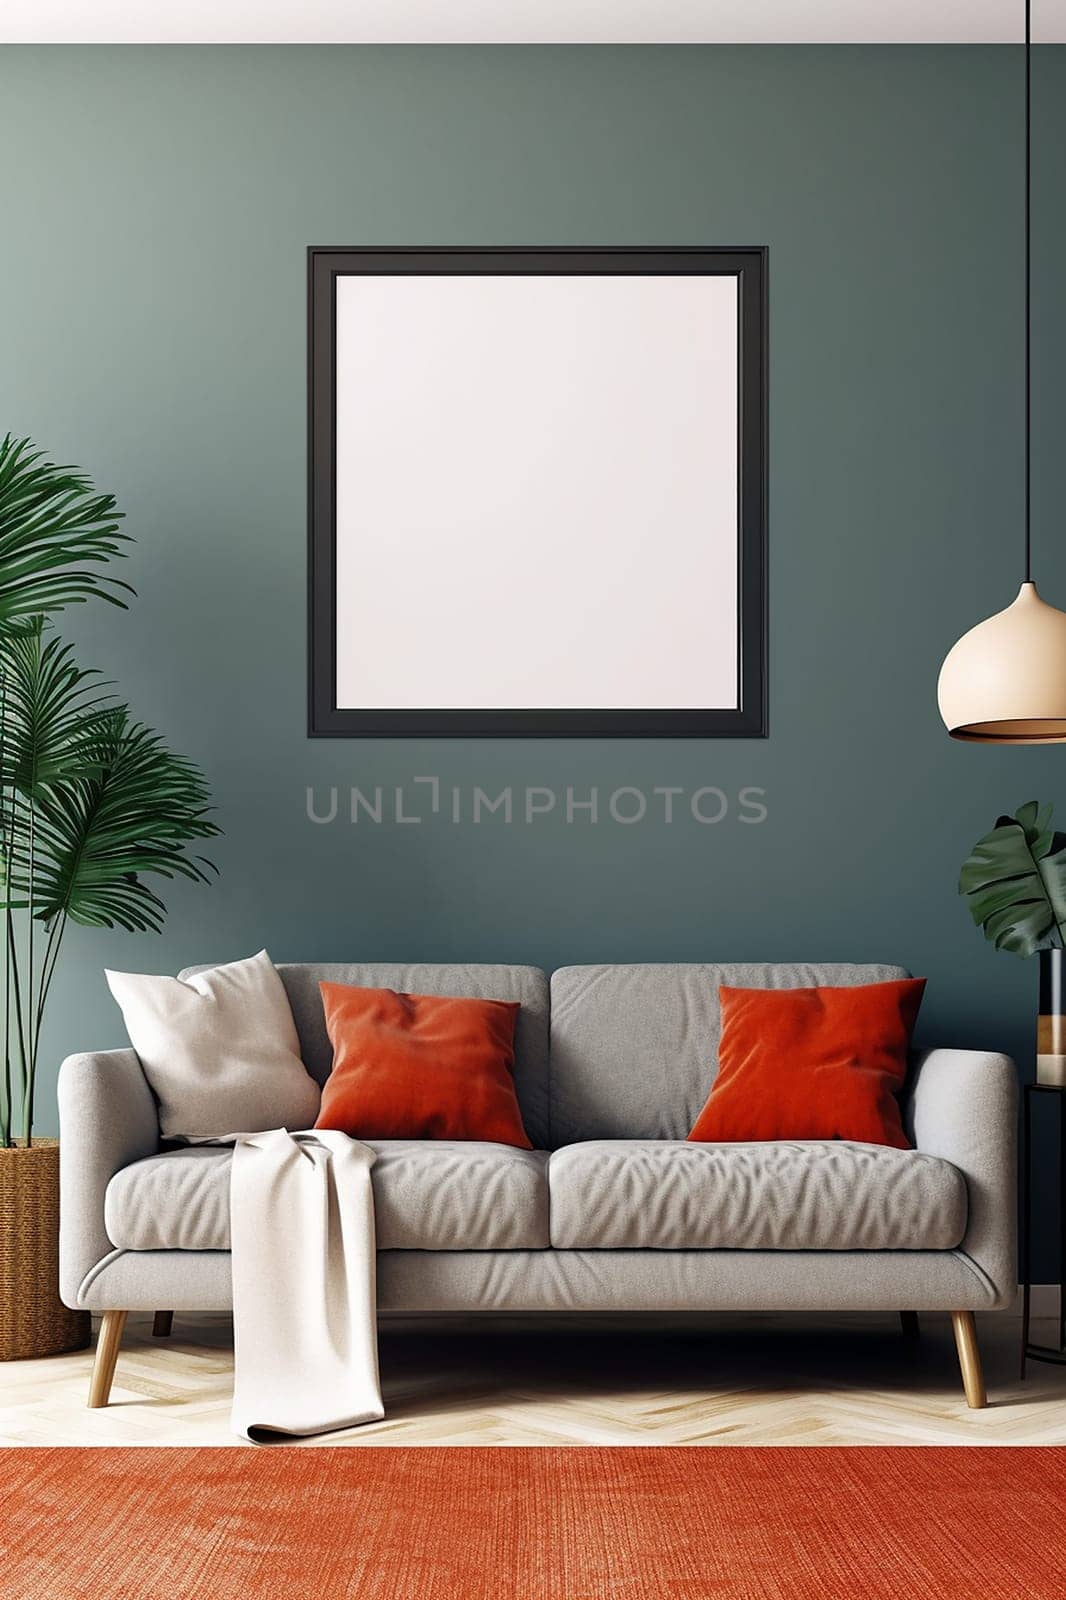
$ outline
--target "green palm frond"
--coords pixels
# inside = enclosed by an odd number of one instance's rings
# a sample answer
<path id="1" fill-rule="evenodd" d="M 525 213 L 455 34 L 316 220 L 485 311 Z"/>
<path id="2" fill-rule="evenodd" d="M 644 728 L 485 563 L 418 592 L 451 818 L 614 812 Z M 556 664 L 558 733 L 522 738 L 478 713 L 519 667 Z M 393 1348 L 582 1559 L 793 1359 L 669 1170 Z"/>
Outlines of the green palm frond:
<path id="1" fill-rule="evenodd" d="M 104 692 L 99 673 L 81 669 L 74 663 L 72 647 L 47 632 L 43 616 L 13 624 L 3 641 L 0 693 L 0 796 L 11 787 L 28 802 L 38 798 L 47 787 L 93 773 L 100 764 L 100 741 L 106 733 L 112 701 Z"/>
<path id="2" fill-rule="evenodd" d="M 208 818 L 209 798 L 206 782 L 196 765 L 170 751 L 155 732 L 131 720 L 124 706 L 107 713 L 104 726 L 93 736 L 95 770 L 55 788 L 43 790 L 35 807 L 33 894 L 35 916 L 48 923 L 60 915 L 82 925 L 140 931 L 160 931 L 166 912 L 161 900 L 143 880 L 148 875 L 205 882 L 215 869 L 210 862 L 187 853 L 188 844 L 219 835 L 219 828 Z M 17 892 L 29 889 L 29 842 L 21 837 L 12 859 L 12 888 Z"/>
<path id="3" fill-rule="evenodd" d="M 129 585 L 104 575 L 96 568 L 122 554 L 129 537 L 118 530 L 122 517 L 112 495 L 96 493 L 87 477 L 75 468 L 53 464 L 26 439 L 15 439 L 9 433 L 0 444 L 0 630 L 6 630 L 16 619 L 55 611 L 95 596 L 124 607 L 123 593 L 134 593 Z"/>

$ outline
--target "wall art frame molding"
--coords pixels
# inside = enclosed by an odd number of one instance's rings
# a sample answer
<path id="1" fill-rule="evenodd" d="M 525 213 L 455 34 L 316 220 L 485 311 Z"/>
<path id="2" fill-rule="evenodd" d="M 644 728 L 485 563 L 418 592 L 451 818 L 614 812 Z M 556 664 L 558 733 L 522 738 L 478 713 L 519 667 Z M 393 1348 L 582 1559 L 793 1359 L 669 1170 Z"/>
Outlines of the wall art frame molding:
<path id="1" fill-rule="evenodd" d="M 311 246 L 308 251 L 308 567 L 309 737 L 485 736 L 490 737 L 765 737 L 767 728 L 767 248 L 346 248 Z M 354 571 L 350 532 L 338 548 L 338 492 L 343 507 L 350 507 L 367 479 L 348 463 L 360 454 L 338 439 L 338 299 L 357 306 L 359 294 L 390 292 L 393 280 L 435 279 L 483 277 L 570 280 L 586 277 L 644 280 L 639 292 L 653 293 L 660 279 L 734 280 L 736 285 L 735 514 L 735 618 L 735 692 L 731 703 L 668 705 L 445 705 L 400 703 L 353 704 L 353 692 L 338 694 L 338 646 L 358 632 L 349 617 L 338 619 L 338 569 Z M 406 417 L 397 414 L 396 427 L 403 430 Z M 343 394 L 353 391 L 345 376 Z"/>

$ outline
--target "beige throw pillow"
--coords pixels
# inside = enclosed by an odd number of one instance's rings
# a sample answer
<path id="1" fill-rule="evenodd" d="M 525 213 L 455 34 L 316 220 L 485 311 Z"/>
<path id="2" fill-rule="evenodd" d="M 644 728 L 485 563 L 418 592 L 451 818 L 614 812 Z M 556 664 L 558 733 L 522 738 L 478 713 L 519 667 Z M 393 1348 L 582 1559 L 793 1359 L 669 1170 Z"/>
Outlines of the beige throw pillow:
<path id="1" fill-rule="evenodd" d="M 250 958 L 217 967 L 186 979 L 106 971 L 107 982 L 122 1011 L 129 1037 L 158 1102 L 161 1133 L 168 1138 L 220 1137 L 277 1128 L 300 1130 L 312 1128 L 319 1110 L 320 1088 L 304 1067 L 292 1014 L 282 981 L 265 950 Z"/>

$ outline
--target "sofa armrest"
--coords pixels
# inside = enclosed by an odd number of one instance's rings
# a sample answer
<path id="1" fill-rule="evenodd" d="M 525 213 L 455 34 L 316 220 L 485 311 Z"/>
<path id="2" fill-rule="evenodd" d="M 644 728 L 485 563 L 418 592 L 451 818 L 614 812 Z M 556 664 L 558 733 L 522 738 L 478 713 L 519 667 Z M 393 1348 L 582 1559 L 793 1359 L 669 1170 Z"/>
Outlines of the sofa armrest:
<path id="1" fill-rule="evenodd" d="M 968 1050 L 939 1048 L 918 1055 L 905 1106 L 905 1118 L 917 1149 L 951 1162 L 963 1173 L 967 1184 L 969 1208 L 966 1233 L 959 1247 L 990 1287 L 996 1308 L 1011 1304 L 1017 1289 L 1017 1080 L 1014 1062 L 1006 1055 Z"/>
<path id="2" fill-rule="evenodd" d="M 104 1225 L 104 1196 L 109 1181 L 121 1168 L 158 1150 L 160 1137 L 156 1103 L 134 1050 L 126 1049 L 69 1056 L 61 1066 L 58 1088 L 60 1131 L 60 1296 L 67 1306 L 78 1307 L 81 1287 L 89 1271 L 114 1248 Z"/>

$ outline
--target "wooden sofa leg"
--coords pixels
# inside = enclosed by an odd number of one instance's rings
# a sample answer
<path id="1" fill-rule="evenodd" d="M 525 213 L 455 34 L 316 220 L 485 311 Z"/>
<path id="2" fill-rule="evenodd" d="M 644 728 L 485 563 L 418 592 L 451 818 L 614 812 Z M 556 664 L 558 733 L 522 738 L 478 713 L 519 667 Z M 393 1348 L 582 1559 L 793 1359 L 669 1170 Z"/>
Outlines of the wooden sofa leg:
<path id="1" fill-rule="evenodd" d="M 124 1310 L 111 1310 L 103 1314 L 90 1384 L 88 1408 L 100 1408 L 107 1406 L 123 1331 L 128 1313 Z"/>
<path id="2" fill-rule="evenodd" d="M 987 1400 L 976 1333 L 974 1317 L 972 1311 L 956 1311 L 951 1313 L 956 1345 L 967 1403 L 970 1408 L 979 1409 L 986 1406 Z"/>
<path id="3" fill-rule="evenodd" d="M 174 1311 L 157 1310 L 154 1315 L 152 1335 L 156 1338 L 165 1338 L 171 1335 Z"/>

